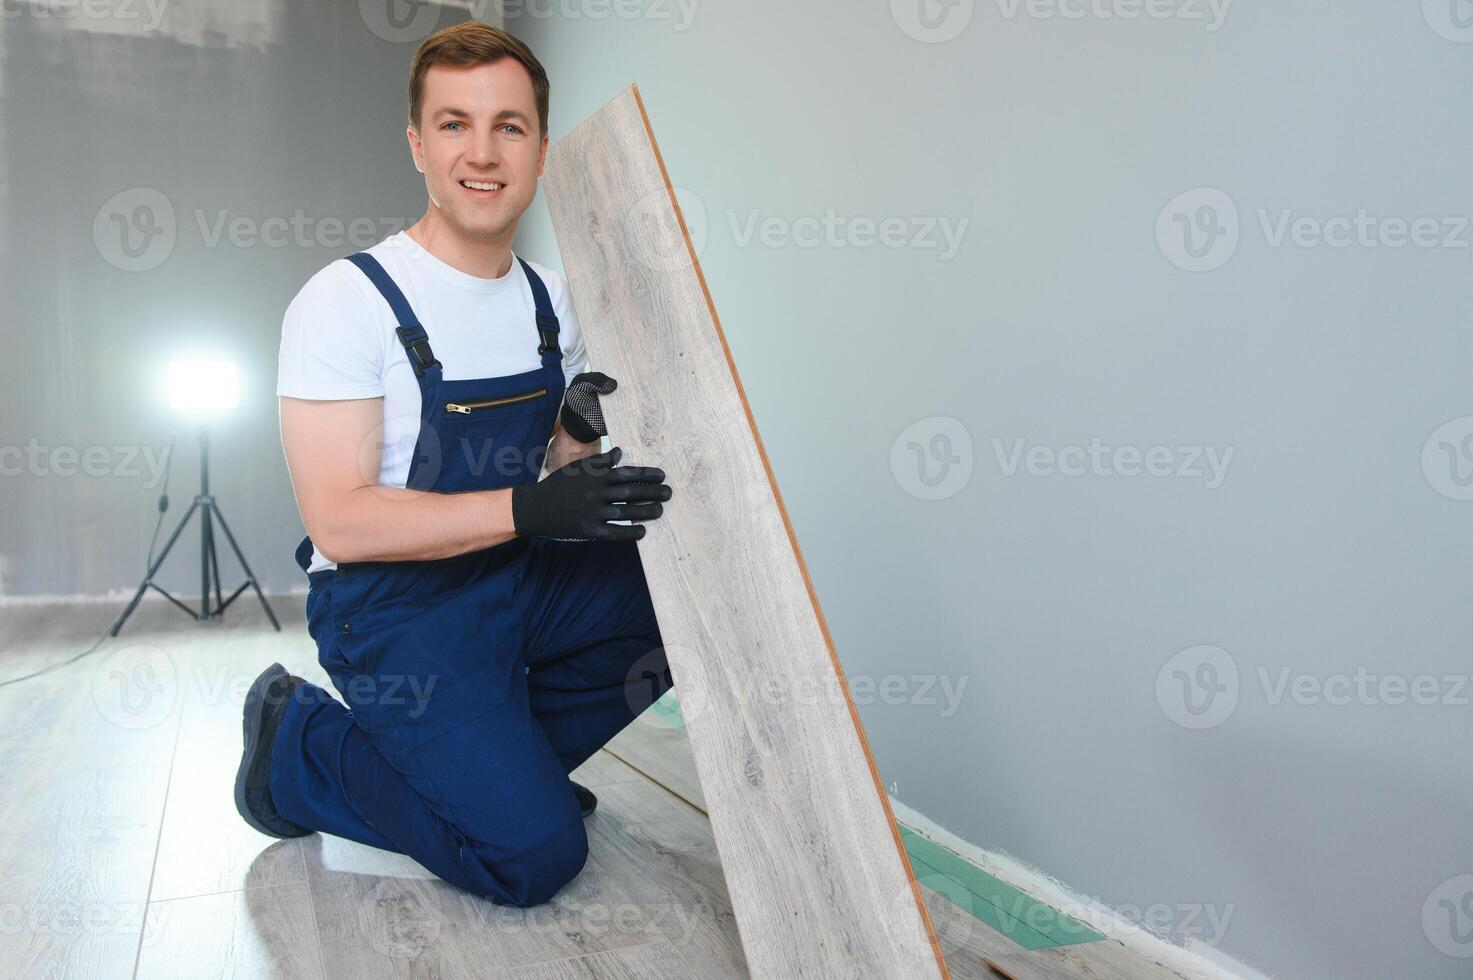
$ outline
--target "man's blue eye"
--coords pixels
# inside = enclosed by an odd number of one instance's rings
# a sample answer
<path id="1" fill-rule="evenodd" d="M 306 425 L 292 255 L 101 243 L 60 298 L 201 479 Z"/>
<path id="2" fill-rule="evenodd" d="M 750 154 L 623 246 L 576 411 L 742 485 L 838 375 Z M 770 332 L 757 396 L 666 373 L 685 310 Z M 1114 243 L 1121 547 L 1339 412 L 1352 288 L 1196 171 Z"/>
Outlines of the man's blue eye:
<path id="1" fill-rule="evenodd" d="M 519 134 L 523 131 L 514 124 L 505 124 L 503 128 L 509 129 L 515 132 L 515 133 Z"/>
<path id="2" fill-rule="evenodd" d="M 446 129 L 452 126 L 461 126 L 461 123 L 452 121 L 446 124 L 441 128 Z"/>

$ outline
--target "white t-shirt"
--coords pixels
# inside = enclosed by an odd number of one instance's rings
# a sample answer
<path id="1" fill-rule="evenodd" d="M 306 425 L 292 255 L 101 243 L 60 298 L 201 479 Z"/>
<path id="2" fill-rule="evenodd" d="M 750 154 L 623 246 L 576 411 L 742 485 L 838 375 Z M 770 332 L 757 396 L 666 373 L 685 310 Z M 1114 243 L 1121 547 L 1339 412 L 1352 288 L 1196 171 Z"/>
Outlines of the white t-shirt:
<path id="1" fill-rule="evenodd" d="M 384 397 L 380 485 L 405 487 L 420 425 L 421 403 L 419 384 L 395 330 L 399 325 L 386 301 L 363 272 L 344 258 L 325 266 L 304 285 L 285 312 L 279 357 L 278 396 L 325 400 Z M 446 380 L 480 379 L 525 373 L 541 367 L 534 301 L 528 280 L 515 256 L 505 277 L 485 280 L 459 271 L 429 253 L 402 231 L 367 249 L 396 283 L 428 334 L 429 342 Z M 559 338 L 566 380 L 589 368 L 578 325 L 565 284 L 553 271 L 529 262 L 546 286 L 560 325 Z M 315 551 L 309 572 L 337 566 Z"/>

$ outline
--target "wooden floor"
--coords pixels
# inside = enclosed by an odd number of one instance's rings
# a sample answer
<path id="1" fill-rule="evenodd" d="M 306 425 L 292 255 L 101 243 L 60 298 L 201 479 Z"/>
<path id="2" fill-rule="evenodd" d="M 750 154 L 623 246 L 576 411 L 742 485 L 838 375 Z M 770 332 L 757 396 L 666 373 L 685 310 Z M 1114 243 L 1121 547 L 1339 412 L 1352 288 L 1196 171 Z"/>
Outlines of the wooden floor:
<path id="1" fill-rule="evenodd" d="M 240 711 L 245 689 L 263 667 L 278 659 L 294 672 L 325 684 L 303 621 L 300 597 L 273 601 L 284 632 L 272 633 L 258 607 L 232 608 L 225 622 L 199 625 L 161 601 L 145 602 L 119 635 L 79 662 L 0 691 L 0 976 L 91 978 L 149 977 L 458 978 L 724 978 L 747 974 L 708 819 L 684 798 L 697 794 L 684 735 L 640 721 L 612 746 L 677 791 L 669 791 L 608 751 L 597 754 L 576 776 L 599 793 L 600 807 L 588 823 L 591 853 L 587 869 L 550 904 L 526 911 L 495 906 L 440 882 L 408 858 L 323 835 L 276 842 L 249 829 L 234 812 L 230 790 L 240 751 Z M 996 978 L 982 962 L 989 957 L 1021 980 L 1170 980 L 1175 976 L 1110 942 L 1028 952 L 928 890 L 927 901 L 954 977 Z M 0 608 L 0 682 L 91 647 L 120 610 L 108 604 Z"/>

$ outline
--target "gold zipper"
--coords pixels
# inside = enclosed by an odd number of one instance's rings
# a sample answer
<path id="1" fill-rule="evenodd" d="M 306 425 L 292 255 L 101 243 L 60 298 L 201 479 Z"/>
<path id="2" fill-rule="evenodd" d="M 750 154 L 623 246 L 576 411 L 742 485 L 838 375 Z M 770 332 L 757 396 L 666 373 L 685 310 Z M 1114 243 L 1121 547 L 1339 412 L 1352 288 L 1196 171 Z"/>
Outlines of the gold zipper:
<path id="1" fill-rule="evenodd" d="M 463 403 L 446 403 L 445 407 L 446 411 L 461 414 L 469 414 L 475 410 L 519 403 L 541 397 L 547 394 L 547 389 L 543 388 L 535 391 L 513 396 L 495 399 Z"/>

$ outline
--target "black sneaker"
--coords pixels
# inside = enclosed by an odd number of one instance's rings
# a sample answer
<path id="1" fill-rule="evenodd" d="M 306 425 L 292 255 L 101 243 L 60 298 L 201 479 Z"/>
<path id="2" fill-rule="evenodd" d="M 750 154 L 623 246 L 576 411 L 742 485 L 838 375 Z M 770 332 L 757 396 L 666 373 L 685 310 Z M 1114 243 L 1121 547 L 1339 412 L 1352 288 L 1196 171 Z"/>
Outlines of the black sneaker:
<path id="1" fill-rule="evenodd" d="M 238 811 L 245 821 L 261 833 L 282 839 L 308 835 L 310 831 L 287 820 L 277 812 L 271 800 L 269 788 L 270 759 L 275 737 L 289 700 L 304 680 L 288 673 L 281 664 L 276 663 L 267 668 L 253 683 L 246 696 L 243 713 L 244 749 L 235 784 L 235 800 Z"/>
<path id="2" fill-rule="evenodd" d="M 586 818 L 593 813 L 597 805 L 597 798 L 592 791 L 578 783 L 570 780 L 571 785 L 578 802 L 582 816 Z"/>

